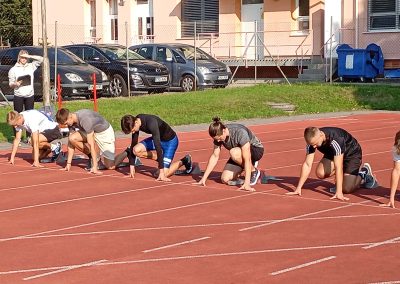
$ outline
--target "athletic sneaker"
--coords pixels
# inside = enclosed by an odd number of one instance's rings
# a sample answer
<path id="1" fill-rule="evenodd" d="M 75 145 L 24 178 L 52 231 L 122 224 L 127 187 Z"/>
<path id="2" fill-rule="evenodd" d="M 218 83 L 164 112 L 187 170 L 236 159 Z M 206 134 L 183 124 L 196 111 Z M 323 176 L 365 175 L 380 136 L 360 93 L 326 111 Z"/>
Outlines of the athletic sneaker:
<path id="1" fill-rule="evenodd" d="M 187 154 L 182 160 L 183 166 L 184 164 L 186 171 L 185 169 L 186 174 L 190 174 L 192 172 L 193 168 L 191 155 L 189 154 Z"/>
<path id="2" fill-rule="evenodd" d="M 363 185 L 364 188 L 371 189 L 377 188 L 379 185 L 375 177 L 371 175 L 366 175 L 364 184 Z"/>
<path id="3" fill-rule="evenodd" d="M 89 159 L 87 164 L 85 168 L 86 171 L 90 171 L 92 167 L 92 159 Z"/>
<path id="4" fill-rule="evenodd" d="M 89 159 L 86 167 L 85 168 L 86 171 L 90 171 L 92 168 L 92 159 Z M 97 169 L 100 170 L 104 170 L 107 168 L 99 161 L 98 160 L 98 165 Z"/>
<path id="5" fill-rule="evenodd" d="M 62 144 L 61 142 L 57 142 L 56 147 L 52 152 L 52 156 L 51 159 L 53 162 L 57 160 L 60 156 L 60 155 L 62 152 Z"/>
<path id="6" fill-rule="evenodd" d="M 239 178 L 238 179 L 229 181 L 228 182 L 227 184 L 230 186 L 237 186 L 242 185 L 244 184 L 244 180 Z"/>
<path id="7" fill-rule="evenodd" d="M 260 172 L 256 167 L 255 171 L 252 171 L 251 174 L 250 181 L 250 185 L 255 185 L 257 182 L 260 176 Z"/>
<path id="8" fill-rule="evenodd" d="M 329 192 L 335 194 L 336 192 L 336 186 L 332 187 L 330 187 L 329 190 Z"/>
<path id="9" fill-rule="evenodd" d="M 359 174 L 360 177 L 364 180 L 365 180 L 366 175 L 372 175 L 372 171 L 371 167 L 369 163 L 364 163 L 360 170 L 358 174 Z"/>

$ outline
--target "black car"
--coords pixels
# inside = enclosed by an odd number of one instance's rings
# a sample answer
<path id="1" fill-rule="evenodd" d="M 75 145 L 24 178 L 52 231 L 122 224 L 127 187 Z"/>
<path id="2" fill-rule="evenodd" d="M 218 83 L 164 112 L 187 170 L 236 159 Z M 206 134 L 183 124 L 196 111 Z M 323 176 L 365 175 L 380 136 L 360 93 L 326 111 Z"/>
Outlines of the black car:
<path id="1" fill-rule="evenodd" d="M 59 74 L 61 79 L 62 97 L 71 96 L 84 96 L 88 98 L 92 96 L 93 90 L 93 74 L 96 74 L 96 89 L 99 96 L 108 88 L 109 82 L 105 73 L 98 69 L 86 63 L 72 53 L 67 50 L 62 48 L 57 48 L 57 74 Z M 3 93 L 7 96 L 13 97 L 13 90 L 9 86 L 8 71 L 14 66 L 17 61 L 19 51 L 23 49 L 28 51 L 30 55 L 43 55 L 43 47 L 23 46 L 21 47 L 16 47 L 0 50 L 0 87 Z M 49 46 L 48 51 L 48 56 L 50 63 L 50 87 L 54 93 L 55 79 L 55 48 Z M 34 72 L 34 91 L 36 100 L 42 98 L 42 68 L 40 67 Z"/>
<path id="2" fill-rule="evenodd" d="M 169 72 L 165 65 L 149 60 L 144 59 L 143 57 L 121 45 L 111 44 L 96 44 L 92 45 L 82 44 L 64 46 L 69 50 L 81 58 L 86 62 L 98 68 L 106 73 L 110 81 L 109 93 L 113 96 L 128 96 L 128 72 L 130 81 L 131 91 L 142 91 L 162 93 L 169 87 Z M 129 68 L 127 62 L 127 51 L 129 60 Z"/>
<path id="3" fill-rule="evenodd" d="M 191 45 L 179 43 L 164 44 L 162 43 L 148 43 L 129 47 L 131 50 L 148 59 L 154 60 L 167 66 L 171 76 L 171 87 L 179 87 L 183 91 L 192 91 L 195 87 L 195 76 L 198 89 L 211 88 L 223 88 L 227 86 L 232 75 L 230 69 L 227 65 L 211 56 L 202 50 Z M 195 56 L 196 58 L 197 71 L 195 73 Z"/>

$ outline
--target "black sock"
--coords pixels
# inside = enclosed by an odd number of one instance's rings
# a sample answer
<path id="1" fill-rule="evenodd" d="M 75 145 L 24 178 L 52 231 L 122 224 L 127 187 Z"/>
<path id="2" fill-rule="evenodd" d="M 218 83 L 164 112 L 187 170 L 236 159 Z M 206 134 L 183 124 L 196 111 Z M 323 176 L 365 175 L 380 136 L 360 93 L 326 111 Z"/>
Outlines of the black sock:
<path id="1" fill-rule="evenodd" d="M 90 154 L 87 155 L 90 160 L 92 159 L 92 155 Z"/>
<path id="2" fill-rule="evenodd" d="M 185 157 L 184 157 L 181 159 L 179 160 L 183 163 L 182 164 L 186 166 L 188 162 L 188 159 L 186 155 Z"/>
<path id="3" fill-rule="evenodd" d="M 131 156 L 131 152 L 130 148 L 126 148 L 125 151 L 126 152 L 128 157 Z"/>

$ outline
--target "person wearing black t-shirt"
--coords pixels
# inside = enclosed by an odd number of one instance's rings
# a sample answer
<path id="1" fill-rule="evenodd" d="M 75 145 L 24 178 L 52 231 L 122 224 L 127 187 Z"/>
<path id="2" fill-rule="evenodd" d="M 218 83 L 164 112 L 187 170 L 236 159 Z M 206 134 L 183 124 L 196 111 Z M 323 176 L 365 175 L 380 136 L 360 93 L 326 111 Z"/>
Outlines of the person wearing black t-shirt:
<path id="1" fill-rule="evenodd" d="M 171 127 L 164 121 L 155 115 L 145 114 L 139 114 L 135 117 L 131 115 L 125 115 L 121 120 L 121 125 L 122 131 L 126 134 L 132 133 L 131 146 L 125 151 L 130 163 L 130 177 L 134 178 L 135 172 L 135 163 L 136 157 L 151 159 L 157 161 L 159 172 L 157 180 L 162 181 L 170 181 L 169 177 L 173 175 L 181 166 L 185 166 L 185 171 L 188 175 L 193 170 L 192 166 L 191 155 L 187 155 L 179 161 L 172 163 L 173 159 L 179 143 L 178 137 Z M 139 130 L 152 135 L 138 143 Z"/>
<path id="2" fill-rule="evenodd" d="M 344 129 L 333 127 L 324 127 L 320 128 L 314 127 L 307 127 L 304 132 L 304 137 L 307 144 L 306 151 L 306 157 L 301 169 L 300 178 L 295 191 L 287 194 L 292 195 L 301 195 L 301 190 L 311 171 L 316 149 L 325 154 L 318 164 L 316 170 L 316 176 L 321 179 L 327 178 L 335 175 L 336 183 L 336 189 L 335 194 L 331 199 L 347 200 L 349 199 L 342 194 L 347 193 L 351 193 L 360 187 L 360 185 L 366 188 L 374 188 L 378 186 L 377 180 L 372 174 L 371 166 L 366 162 L 361 168 L 362 158 L 362 150 L 360 145 L 354 137 Z"/>

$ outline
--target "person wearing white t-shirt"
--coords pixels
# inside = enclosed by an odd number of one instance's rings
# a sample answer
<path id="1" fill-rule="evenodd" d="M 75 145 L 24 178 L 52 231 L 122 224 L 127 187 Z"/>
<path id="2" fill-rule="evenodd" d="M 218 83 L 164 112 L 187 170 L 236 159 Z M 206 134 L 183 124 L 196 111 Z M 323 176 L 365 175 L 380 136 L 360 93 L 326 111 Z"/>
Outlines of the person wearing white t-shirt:
<path id="1" fill-rule="evenodd" d="M 40 164 L 40 160 L 47 157 L 52 151 L 51 161 L 55 161 L 59 156 L 61 152 L 61 141 L 54 145 L 49 143 L 55 140 L 63 138 L 57 123 L 43 113 L 37 110 L 30 110 L 19 113 L 16 111 L 10 111 L 7 115 L 7 123 L 16 129 L 16 133 L 9 162 L 14 165 L 15 161 L 15 157 L 22 134 L 23 129 L 32 134 L 31 144 L 33 148 L 33 162 L 32 166 L 38 167 L 42 167 Z"/>
<path id="2" fill-rule="evenodd" d="M 14 95 L 13 102 L 14 110 L 20 113 L 25 110 L 29 110 L 34 109 L 34 73 L 36 69 L 40 66 L 43 61 L 43 57 L 39 56 L 29 55 L 26 50 L 20 50 L 18 57 L 17 63 L 10 69 L 8 74 L 9 80 L 9 84 L 10 88 L 14 89 Z M 34 59 L 30 64 L 27 59 Z M 29 133 L 26 134 L 29 136 Z"/>

